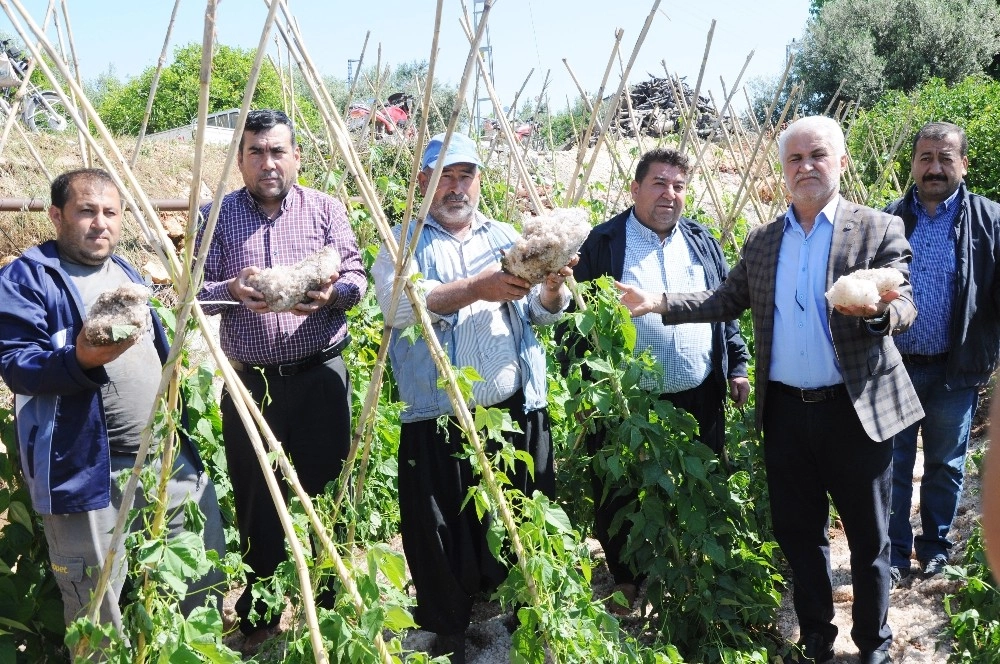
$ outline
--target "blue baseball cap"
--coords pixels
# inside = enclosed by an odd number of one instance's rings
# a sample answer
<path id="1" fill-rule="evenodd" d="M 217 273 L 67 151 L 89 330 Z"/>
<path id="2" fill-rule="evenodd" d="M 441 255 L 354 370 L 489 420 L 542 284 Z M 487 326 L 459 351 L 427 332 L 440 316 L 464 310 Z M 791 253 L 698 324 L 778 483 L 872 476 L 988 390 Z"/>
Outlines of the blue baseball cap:
<path id="1" fill-rule="evenodd" d="M 482 165 L 480 160 L 475 142 L 466 135 L 458 133 L 452 133 L 444 159 L 443 166 L 449 166 L 458 163 L 471 163 L 478 167 Z M 434 136 L 429 142 L 422 156 L 421 169 L 434 168 L 439 159 L 445 135 L 442 133 Z"/>

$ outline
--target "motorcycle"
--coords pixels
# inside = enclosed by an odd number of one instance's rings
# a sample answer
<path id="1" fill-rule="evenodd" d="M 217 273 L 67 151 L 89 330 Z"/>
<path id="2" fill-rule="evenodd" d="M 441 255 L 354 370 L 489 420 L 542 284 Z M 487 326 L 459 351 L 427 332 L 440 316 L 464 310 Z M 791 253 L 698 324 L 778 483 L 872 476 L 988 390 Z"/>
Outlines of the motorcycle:
<path id="1" fill-rule="evenodd" d="M 355 102 L 349 106 L 347 116 L 347 131 L 359 133 L 365 130 L 371 125 L 376 139 L 392 136 L 408 138 L 414 137 L 415 131 L 413 124 L 409 121 L 410 105 L 413 101 L 412 96 L 402 93 L 394 93 L 388 97 L 384 105 Z M 373 117 L 372 112 L 373 105 L 376 109 Z"/>
<path id="2" fill-rule="evenodd" d="M 31 132 L 62 132 L 67 130 L 71 123 L 64 105 L 57 92 L 50 90 L 43 90 L 29 81 L 22 99 L 19 117 Z M 9 114 L 30 62 L 26 53 L 11 45 L 11 40 L 0 40 L 0 110 Z"/>

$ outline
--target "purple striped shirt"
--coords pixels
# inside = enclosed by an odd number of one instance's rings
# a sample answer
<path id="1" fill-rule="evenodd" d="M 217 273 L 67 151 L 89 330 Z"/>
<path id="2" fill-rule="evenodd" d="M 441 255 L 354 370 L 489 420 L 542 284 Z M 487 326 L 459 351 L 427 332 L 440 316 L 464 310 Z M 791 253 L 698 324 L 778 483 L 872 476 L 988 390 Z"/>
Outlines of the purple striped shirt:
<path id="1" fill-rule="evenodd" d="M 366 291 L 367 281 L 354 234 L 348 222 L 344 205 L 337 199 L 313 189 L 293 185 L 283 201 L 277 218 L 271 221 L 244 187 L 225 196 L 206 260 L 203 286 L 198 295 L 198 300 L 235 302 L 226 284 L 248 265 L 263 268 L 296 263 L 327 245 L 333 245 L 341 255 L 340 277 L 334 285 L 336 293 L 327 306 L 305 317 L 286 312 L 258 314 L 241 305 L 208 304 L 203 306 L 207 315 L 221 313 L 220 338 L 221 348 L 229 358 L 251 365 L 270 365 L 297 361 L 312 355 L 347 335 L 346 310 L 358 303 Z M 207 220 L 210 205 L 200 211 Z M 196 246 L 200 246 L 203 235 L 199 233 Z"/>

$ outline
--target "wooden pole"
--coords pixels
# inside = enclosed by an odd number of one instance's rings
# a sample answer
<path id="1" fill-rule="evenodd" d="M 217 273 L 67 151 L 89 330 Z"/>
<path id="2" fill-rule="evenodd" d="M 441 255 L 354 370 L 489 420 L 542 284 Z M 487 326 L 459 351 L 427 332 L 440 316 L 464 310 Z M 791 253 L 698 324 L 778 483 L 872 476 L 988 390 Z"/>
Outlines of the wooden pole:
<path id="1" fill-rule="evenodd" d="M 168 46 L 179 6 L 181 0 L 175 0 L 169 21 L 160 55 L 153 76 L 145 110 L 130 163 L 130 168 L 134 168 L 137 160 L 142 142 L 144 138 L 151 114 L 160 77 L 165 66 Z"/>

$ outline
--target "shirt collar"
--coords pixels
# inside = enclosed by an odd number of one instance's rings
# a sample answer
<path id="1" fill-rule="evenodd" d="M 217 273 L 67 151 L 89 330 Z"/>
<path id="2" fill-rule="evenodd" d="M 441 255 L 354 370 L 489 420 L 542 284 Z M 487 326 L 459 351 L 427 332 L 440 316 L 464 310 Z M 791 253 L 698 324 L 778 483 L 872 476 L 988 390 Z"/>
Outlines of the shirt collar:
<path id="1" fill-rule="evenodd" d="M 471 229 L 473 233 L 486 226 L 491 220 L 479 211 L 479 210 L 475 210 Z M 448 230 L 443 227 L 429 212 L 425 219 L 425 223 L 432 226 L 445 233 L 452 234 Z"/>
<path id="2" fill-rule="evenodd" d="M 832 225 L 841 199 L 841 197 L 838 193 L 831 201 L 827 203 L 817 215 L 814 226 L 825 223 Z M 784 230 L 786 231 L 794 227 L 801 227 L 796 217 L 792 206 L 789 206 L 784 217 Z"/>
<path id="3" fill-rule="evenodd" d="M 950 212 L 956 203 L 961 187 L 961 183 L 950 196 L 938 205 L 932 214 L 927 216 L 932 219 L 937 217 L 946 212 Z M 926 216 L 926 211 L 919 199 L 918 194 L 918 186 L 914 185 L 912 193 L 912 204 L 914 210 L 923 210 Z"/>
<path id="4" fill-rule="evenodd" d="M 675 225 L 669 234 L 661 241 L 659 235 L 639 221 L 635 214 L 633 206 L 626 221 L 626 232 L 630 234 L 635 234 L 647 241 L 653 244 L 660 245 L 670 241 L 676 236 L 674 232 L 680 228 L 680 219 Z"/>
<path id="5" fill-rule="evenodd" d="M 292 193 L 300 186 L 296 183 L 293 183 L 292 186 L 283 198 L 280 204 L 279 211 L 279 217 L 287 211 L 291 201 L 293 198 Z M 246 186 L 243 189 L 247 200 L 250 206 L 267 216 L 260 204 L 253 196 Z"/>

